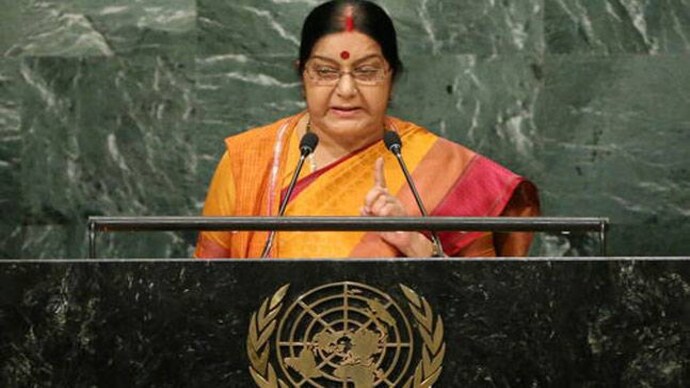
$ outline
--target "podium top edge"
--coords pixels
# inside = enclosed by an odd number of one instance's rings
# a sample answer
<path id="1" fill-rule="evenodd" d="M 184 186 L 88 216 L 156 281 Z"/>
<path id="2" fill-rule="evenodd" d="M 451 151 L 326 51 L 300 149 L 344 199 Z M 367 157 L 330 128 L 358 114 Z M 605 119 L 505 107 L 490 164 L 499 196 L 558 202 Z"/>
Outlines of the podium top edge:
<path id="1" fill-rule="evenodd" d="M 642 261 L 671 262 L 690 262 L 690 257 L 676 256 L 597 256 L 593 257 L 532 257 L 468 258 L 383 258 L 379 259 L 371 258 L 325 259 L 242 259 L 234 258 L 220 259 L 207 259 L 185 258 L 170 259 L 150 258 L 110 258 L 88 259 L 84 258 L 70 259 L 0 259 L 0 264 L 35 264 L 39 263 L 56 264 L 94 264 L 103 263 L 107 264 L 128 263 L 134 264 L 159 263 L 176 263 L 180 264 L 191 263 L 206 265 L 229 263 L 261 263 L 265 264 L 276 263 L 361 263 L 379 264 L 442 263 L 455 263 L 459 262 L 470 263 L 500 263 L 511 262 L 524 264 L 546 262 L 627 262 L 631 263 Z"/>

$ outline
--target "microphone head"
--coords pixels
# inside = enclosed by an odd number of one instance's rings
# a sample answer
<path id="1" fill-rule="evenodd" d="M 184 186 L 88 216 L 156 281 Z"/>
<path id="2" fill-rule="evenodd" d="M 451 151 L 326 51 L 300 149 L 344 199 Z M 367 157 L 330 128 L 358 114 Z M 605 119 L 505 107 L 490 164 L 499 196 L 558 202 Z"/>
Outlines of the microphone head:
<path id="1" fill-rule="evenodd" d="M 302 138 L 299 145 L 299 148 L 302 156 L 306 156 L 312 153 L 315 149 L 318 143 L 319 139 L 317 135 L 311 132 L 307 132 Z"/>
<path id="2" fill-rule="evenodd" d="M 384 143 L 387 149 L 396 154 L 399 153 L 402 146 L 401 137 L 395 132 L 390 130 L 386 130 L 384 134 Z"/>

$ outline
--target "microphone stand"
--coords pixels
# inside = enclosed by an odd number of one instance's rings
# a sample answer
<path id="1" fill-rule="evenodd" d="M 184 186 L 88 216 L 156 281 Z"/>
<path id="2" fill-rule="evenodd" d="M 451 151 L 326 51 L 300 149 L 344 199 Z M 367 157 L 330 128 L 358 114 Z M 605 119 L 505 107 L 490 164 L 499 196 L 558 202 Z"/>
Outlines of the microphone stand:
<path id="1" fill-rule="evenodd" d="M 391 131 L 387 131 L 384 137 L 387 148 L 394 154 L 403 172 L 407 182 L 412 192 L 418 207 L 423 217 L 428 217 L 428 214 L 423 203 L 410 174 L 402 157 L 401 152 L 401 141 L 397 133 Z M 445 257 L 445 255 L 439 238 L 435 231 L 430 231 L 433 245 L 432 257 Z"/>
<path id="2" fill-rule="evenodd" d="M 304 135 L 300 143 L 300 157 L 297 166 L 287 190 L 286 194 L 281 203 L 279 210 L 278 217 L 283 216 L 295 185 L 307 156 L 313 152 L 318 142 L 318 137 L 314 134 L 310 132 Z M 267 257 L 272 247 L 276 232 L 275 230 L 271 230 L 268 237 L 261 255 L 262 259 Z"/>

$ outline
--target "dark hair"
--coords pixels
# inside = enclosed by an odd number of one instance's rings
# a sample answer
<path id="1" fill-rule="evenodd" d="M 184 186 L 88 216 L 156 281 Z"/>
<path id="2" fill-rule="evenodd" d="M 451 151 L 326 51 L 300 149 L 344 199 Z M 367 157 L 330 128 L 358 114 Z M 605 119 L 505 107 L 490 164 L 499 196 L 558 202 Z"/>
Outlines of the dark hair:
<path id="1" fill-rule="evenodd" d="M 305 20 L 302 28 L 298 70 L 301 75 L 304 70 L 306 62 L 311 55 L 314 45 L 323 37 L 329 34 L 346 31 L 345 21 L 346 10 L 351 7 L 354 24 L 354 29 L 370 37 L 380 45 L 384 57 L 391 67 L 394 79 L 403 71 L 403 65 L 399 57 L 397 43 L 396 32 L 392 21 L 385 11 L 379 6 L 367 0 L 332 0 L 318 6 L 312 10 Z"/>

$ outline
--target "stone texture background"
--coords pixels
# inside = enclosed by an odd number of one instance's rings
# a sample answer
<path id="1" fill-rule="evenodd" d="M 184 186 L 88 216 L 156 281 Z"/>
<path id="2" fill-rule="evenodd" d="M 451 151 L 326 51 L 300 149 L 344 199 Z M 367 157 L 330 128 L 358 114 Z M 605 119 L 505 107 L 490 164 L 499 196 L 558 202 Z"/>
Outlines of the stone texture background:
<path id="1" fill-rule="evenodd" d="M 0 213 L 0 258 L 43 258 L 84 257 L 87 253 L 86 220 L 89 215 L 199 215 L 212 170 L 223 150 L 223 137 L 304 109 L 299 82 L 291 66 L 297 52 L 301 20 L 320 1 L 306 0 L 41 0 L 0 0 Z M 688 253 L 690 202 L 690 50 L 690 4 L 685 0 L 531 0 L 521 1 L 449 0 L 379 0 L 394 18 L 407 71 L 397 84 L 391 114 L 416 122 L 480 152 L 531 178 L 540 187 L 545 216 L 606 216 L 612 218 L 609 252 L 614 255 L 683 255 Z M 105 237 L 100 247 L 103 256 L 189 257 L 194 234 L 151 233 L 144 235 L 117 234 Z M 545 255 L 577 255 L 596 250 L 592 236 L 566 237 L 541 235 L 533 253 Z"/>

